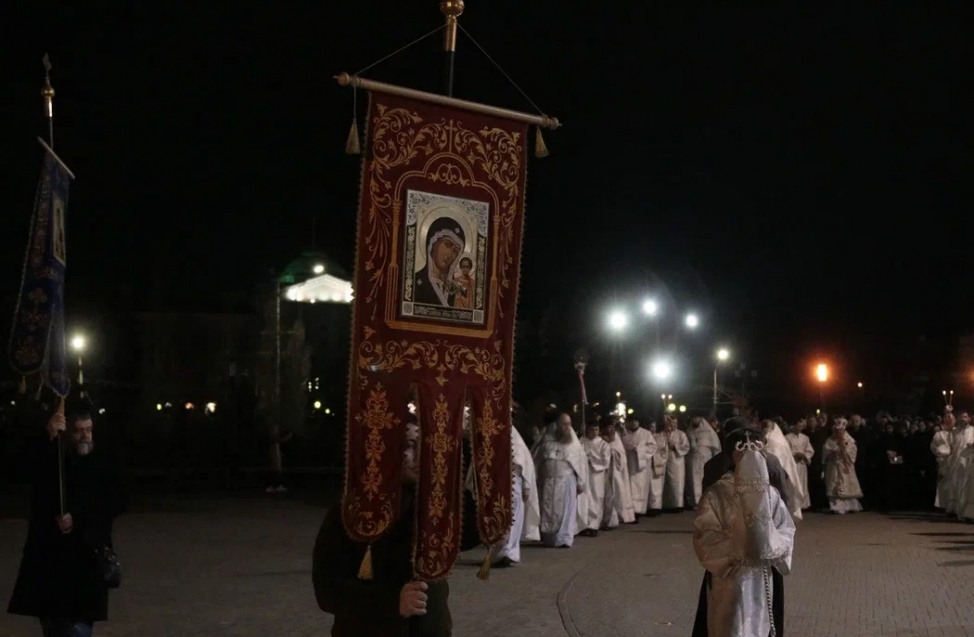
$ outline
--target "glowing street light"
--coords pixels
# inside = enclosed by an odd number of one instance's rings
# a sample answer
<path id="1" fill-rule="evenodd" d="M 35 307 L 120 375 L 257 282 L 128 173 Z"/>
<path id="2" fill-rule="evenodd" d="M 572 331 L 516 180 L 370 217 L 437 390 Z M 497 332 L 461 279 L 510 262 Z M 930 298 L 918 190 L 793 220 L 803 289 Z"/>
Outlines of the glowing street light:
<path id="1" fill-rule="evenodd" d="M 699 325 L 699 319 L 697 315 L 693 313 L 689 313 L 685 318 L 685 323 L 688 328 L 693 329 L 697 328 Z"/>
<path id="2" fill-rule="evenodd" d="M 724 348 L 719 348 L 716 353 L 716 358 L 718 363 L 714 365 L 712 403 L 713 416 L 716 417 L 718 404 L 718 369 L 719 363 L 729 361 L 730 357 L 730 353 L 728 349 Z"/>
<path id="3" fill-rule="evenodd" d="M 84 335 L 80 334 L 75 334 L 71 339 L 70 343 L 71 349 L 78 355 L 78 383 L 79 387 L 82 387 L 84 383 L 83 370 L 83 354 L 87 345 L 87 341 Z M 84 394 L 83 389 L 81 391 L 82 395 Z"/>
<path id="4" fill-rule="evenodd" d="M 616 331 L 622 331 L 628 326 L 629 320 L 628 316 L 625 312 L 618 310 L 611 312 L 608 318 L 609 327 Z"/>
<path id="5" fill-rule="evenodd" d="M 672 412 L 676 411 L 677 407 L 674 403 L 670 403 L 667 407 L 667 410 L 671 412 Z"/>
<path id="6" fill-rule="evenodd" d="M 820 385 L 820 403 L 824 408 L 824 387 L 829 378 L 829 371 L 828 366 L 824 363 L 819 363 L 816 368 L 816 377 Z"/>
<path id="7" fill-rule="evenodd" d="M 829 370 L 827 365 L 823 363 L 819 363 L 816 368 L 816 378 L 820 383 L 824 383 L 828 381 L 829 375 Z"/>
<path id="8" fill-rule="evenodd" d="M 862 382 L 858 382 L 857 385 L 857 387 L 861 389 L 863 388 L 863 384 Z"/>
<path id="9" fill-rule="evenodd" d="M 654 300 L 650 299 L 645 301 L 642 306 L 643 313 L 649 316 L 655 316 L 659 309 L 657 304 Z"/>
<path id="10" fill-rule="evenodd" d="M 680 405 L 679 408 L 679 412 L 684 413 L 686 412 L 687 408 L 685 405 Z"/>
<path id="11" fill-rule="evenodd" d="M 319 400 L 317 400 L 313 402 L 314 409 L 319 410 L 321 409 L 322 405 L 321 401 Z"/>
<path id="12" fill-rule="evenodd" d="M 658 361 L 653 364 L 652 371 L 654 377 L 659 380 L 668 380 L 672 374 L 672 367 L 670 363 L 666 361 Z"/>
<path id="13" fill-rule="evenodd" d="M 314 274 L 319 275 L 323 273 L 324 273 L 325 269 L 324 265 L 320 264 L 316 264 L 313 268 L 313 270 Z"/>

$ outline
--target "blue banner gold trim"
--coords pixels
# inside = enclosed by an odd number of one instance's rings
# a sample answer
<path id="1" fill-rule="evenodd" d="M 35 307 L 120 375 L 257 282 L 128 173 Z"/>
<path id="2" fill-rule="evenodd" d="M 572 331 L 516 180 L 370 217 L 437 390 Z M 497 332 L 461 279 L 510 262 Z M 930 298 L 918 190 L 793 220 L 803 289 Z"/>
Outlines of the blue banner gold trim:
<path id="1" fill-rule="evenodd" d="M 24 376 L 41 373 L 44 381 L 58 395 L 64 397 L 70 392 L 71 383 L 67 368 L 64 317 L 64 285 L 66 270 L 66 218 L 70 180 L 73 176 L 51 149 L 44 144 L 45 152 L 41 175 L 38 184 L 22 278 L 12 329 L 8 354 L 12 369 Z"/>

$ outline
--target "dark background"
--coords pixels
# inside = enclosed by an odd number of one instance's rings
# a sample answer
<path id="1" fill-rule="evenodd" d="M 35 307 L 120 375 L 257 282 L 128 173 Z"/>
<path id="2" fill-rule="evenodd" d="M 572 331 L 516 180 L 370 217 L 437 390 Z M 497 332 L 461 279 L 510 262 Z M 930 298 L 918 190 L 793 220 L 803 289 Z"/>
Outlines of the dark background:
<path id="1" fill-rule="evenodd" d="M 699 311 L 705 327 L 695 339 L 678 341 L 689 361 L 704 362 L 718 342 L 783 384 L 808 385 L 813 362 L 828 359 L 842 383 L 879 378 L 918 337 L 947 338 L 974 325 L 970 261 L 972 123 L 963 87 L 969 74 L 970 11 L 958 3 L 792 3 L 788 7 L 642 3 L 583 9 L 555 1 L 470 0 L 460 22 L 537 103 L 566 126 L 545 136 L 552 156 L 530 164 L 520 317 L 549 324 L 551 366 L 570 376 L 573 347 L 584 344 L 605 355 L 604 314 L 608 303 L 637 303 L 647 294 L 671 298 L 670 317 L 687 308 Z M 46 51 L 54 64 L 56 150 L 76 174 L 69 214 L 69 309 L 77 323 L 91 313 L 152 309 L 228 310 L 246 303 L 258 278 L 312 245 L 351 267 L 359 161 L 342 153 L 352 113 L 352 94 L 331 79 L 339 71 L 355 72 L 443 23 L 435 1 L 293 2 L 198 3 L 33 2 L 4 5 L 0 113 L 0 202 L 6 219 L 0 253 L 0 293 L 16 292 L 40 156 L 34 137 L 45 132 L 39 97 Z M 455 95 L 522 110 L 533 109 L 464 35 L 460 35 Z M 365 74 L 369 77 L 432 91 L 442 88 L 441 40 L 438 34 Z M 631 338 L 617 347 L 629 356 L 622 369 L 639 370 L 652 342 Z"/>

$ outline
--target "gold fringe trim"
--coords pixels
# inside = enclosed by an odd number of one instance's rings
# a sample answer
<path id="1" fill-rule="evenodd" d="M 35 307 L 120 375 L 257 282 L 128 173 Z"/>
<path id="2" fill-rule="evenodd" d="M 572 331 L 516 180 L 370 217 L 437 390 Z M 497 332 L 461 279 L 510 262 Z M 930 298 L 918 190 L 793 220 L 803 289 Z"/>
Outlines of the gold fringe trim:
<path id="1" fill-rule="evenodd" d="M 543 138 L 540 128 L 536 128 L 535 143 L 535 148 L 534 153 L 537 158 L 544 158 L 548 156 L 549 152 Z"/>
<path id="2" fill-rule="evenodd" d="M 359 134 L 357 124 L 357 120 L 353 118 L 346 143 L 345 148 L 346 154 L 355 155 L 361 154 L 361 148 Z"/>
<path id="3" fill-rule="evenodd" d="M 358 579 L 369 581 L 373 580 L 373 574 L 371 552 L 371 545 L 369 545 L 362 560 L 358 573 Z"/>
<path id="4" fill-rule="evenodd" d="M 488 580 L 490 572 L 491 564 L 492 550 L 489 549 L 479 570 L 477 574 L 477 578 L 481 580 Z"/>

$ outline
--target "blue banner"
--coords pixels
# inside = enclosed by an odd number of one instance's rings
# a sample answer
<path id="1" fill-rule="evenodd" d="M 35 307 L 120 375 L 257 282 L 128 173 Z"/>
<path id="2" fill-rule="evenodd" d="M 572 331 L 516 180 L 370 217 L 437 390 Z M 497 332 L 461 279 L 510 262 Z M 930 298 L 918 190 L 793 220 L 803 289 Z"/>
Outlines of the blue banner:
<path id="1" fill-rule="evenodd" d="M 38 185 L 24 266 L 21 288 L 17 303 L 9 347 L 9 359 L 14 370 L 24 376 L 40 373 L 44 381 L 58 395 L 64 397 L 70 390 L 71 384 L 67 366 L 64 317 L 64 285 L 66 269 L 66 215 L 71 174 L 57 156 L 45 144 L 45 154 L 41 176 Z"/>

